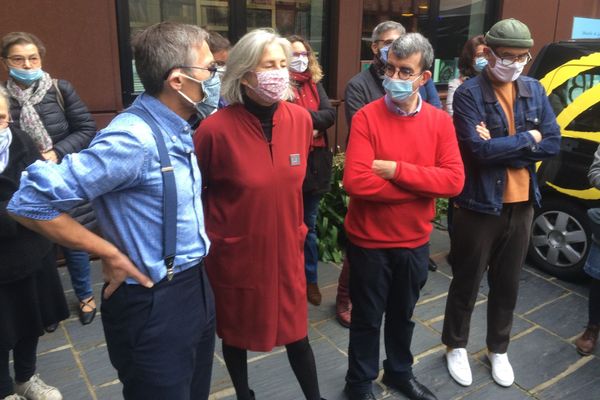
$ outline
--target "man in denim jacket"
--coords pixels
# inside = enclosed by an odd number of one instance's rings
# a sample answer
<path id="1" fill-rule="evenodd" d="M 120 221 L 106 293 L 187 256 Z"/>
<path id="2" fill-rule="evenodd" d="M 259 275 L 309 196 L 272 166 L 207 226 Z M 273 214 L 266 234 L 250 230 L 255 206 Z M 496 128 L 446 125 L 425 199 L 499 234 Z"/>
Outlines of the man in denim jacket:
<path id="1" fill-rule="evenodd" d="M 456 198 L 451 242 L 453 278 L 447 300 L 442 340 L 447 347 L 446 357 L 450 374 L 458 383 L 467 386 L 473 383 L 466 350 L 471 316 L 483 274 L 488 268 L 489 293 L 488 297 L 487 346 L 494 380 L 501 386 L 511 386 L 514 380 L 514 373 L 506 355 L 518 291 L 520 270 L 526 255 L 533 214 L 533 204 L 540 205 L 540 196 L 535 170 L 535 162 L 557 155 L 560 143 L 560 130 L 549 102 L 543 88 L 537 80 L 521 76 L 524 67 L 532 59 L 529 51 L 533 43 L 528 27 L 514 18 L 497 22 L 485 36 L 488 65 L 480 75 L 469 80 L 459 87 L 454 96 L 454 122 L 464 163 L 466 179 L 462 193 Z"/>

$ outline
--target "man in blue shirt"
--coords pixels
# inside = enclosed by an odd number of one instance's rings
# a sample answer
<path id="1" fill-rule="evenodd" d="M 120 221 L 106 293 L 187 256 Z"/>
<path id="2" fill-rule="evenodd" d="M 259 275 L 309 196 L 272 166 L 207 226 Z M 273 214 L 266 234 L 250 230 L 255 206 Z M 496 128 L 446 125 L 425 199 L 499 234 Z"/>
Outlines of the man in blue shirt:
<path id="1" fill-rule="evenodd" d="M 207 32 L 195 26 L 161 22 L 142 31 L 132 41 L 137 71 L 146 91 L 134 101 L 131 111 L 120 114 L 104 129 L 98 133 L 88 149 L 65 157 L 61 163 L 36 162 L 24 173 L 20 188 L 10 202 L 8 210 L 19 222 L 63 245 L 96 254 L 101 258 L 105 283 L 101 311 L 109 355 L 123 385 L 125 399 L 207 399 L 209 393 L 214 345 L 214 299 L 202 263 L 210 244 L 205 232 L 201 196 L 202 183 L 194 152 L 189 120 L 196 114 L 202 119 L 217 107 L 219 84 L 213 57 L 206 42 Z M 103 237 L 88 231 L 64 212 L 86 200 L 92 201 Z M 158 137 L 163 137 L 171 168 L 160 168 Z M 168 239 L 176 237 L 174 258 L 165 257 Z M 174 174 L 175 186 L 163 188 L 163 174 Z M 169 220 L 176 229 L 176 234 L 170 236 L 165 228 Z M 171 219 L 167 217 L 169 210 L 176 210 Z"/>

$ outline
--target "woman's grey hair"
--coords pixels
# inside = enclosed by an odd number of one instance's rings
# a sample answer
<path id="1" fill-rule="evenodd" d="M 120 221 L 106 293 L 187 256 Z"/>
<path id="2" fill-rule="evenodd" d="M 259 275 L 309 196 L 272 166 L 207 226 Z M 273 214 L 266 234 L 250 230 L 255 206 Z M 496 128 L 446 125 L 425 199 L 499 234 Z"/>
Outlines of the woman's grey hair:
<path id="1" fill-rule="evenodd" d="M 407 32 L 403 25 L 397 22 L 393 21 L 385 21 L 378 24 L 374 29 L 372 35 L 372 42 L 376 42 L 380 38 L 382 34 L 388 31 L 393 30 L 398 31 L 399 35 L 403 35 Z"/>
<path id="2" fill-rule="evenodd" d="M 132 40 L 132 45 L 137 73 L 147 93 L 151 95 L 157 95 L 162 91 L 164 82 L 168 73 L 173 69 L 182 66 L 191 66 L 195 61 L 197 56 L 195 47 L 200 46 L 207 40 L 208 34 L 201 28 L 193 25 L 169 22 L 162 22 L 153 25 L 137 33 Z"/>
<path id="3" fill-rule="evenodd" d="M 390 50 L 397 58 L 404 59 L 416 53 L 420 53 L 421 55 L 420 65 L 422 70 L 430 69 L 433 63 L 434 57 L 434 52 L 429 40 L 419 33 L 408 33 L 401 36 L 392 43 Z"/>
<path id="4" fill-rule="evenodd" d="M 227 64 L 227 68 L 222 80 L 221 89 L 221 94 L 230 104 L 243 103 L 242 90 L 242 79 L 246 78 L 248 73 L 255 71 L 262 58 L 264 50 L 268 45 L 275 43 L 279 44 L 285 52 L 288 66 L 291 55 L 291 45 L 288 40 L 283 38 L 273 30 L 268 28 L 263 28 L 254 30 L 246 34 L 236 43 L 229 53 Z M 293 92 L 290 86 L 282 99 L 289 99 L 293 98 Z"/>

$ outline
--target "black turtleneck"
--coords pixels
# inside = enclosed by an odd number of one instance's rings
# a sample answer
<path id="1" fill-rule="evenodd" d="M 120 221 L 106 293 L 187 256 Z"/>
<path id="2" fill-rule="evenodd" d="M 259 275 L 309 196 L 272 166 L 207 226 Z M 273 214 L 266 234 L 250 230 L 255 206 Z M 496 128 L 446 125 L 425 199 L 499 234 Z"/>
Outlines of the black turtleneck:
<path id="1" fill-rule="evenodd" d="M 279 102 L 277 102 L 269 106 L 264 106 L 259 104 L 243 93 L 243 97 L 244 105 L 247 111 L 254 115 L 260 122 L 265 138 L 270 143 L 272 139 L 273 116 L 278 106 Z"/>

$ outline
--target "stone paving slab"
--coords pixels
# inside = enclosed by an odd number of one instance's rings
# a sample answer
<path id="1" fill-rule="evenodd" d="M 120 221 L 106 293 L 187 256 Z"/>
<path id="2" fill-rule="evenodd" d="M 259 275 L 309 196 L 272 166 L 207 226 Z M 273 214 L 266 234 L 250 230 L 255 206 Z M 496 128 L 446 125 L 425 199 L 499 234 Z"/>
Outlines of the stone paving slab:
<path id="1" fill-rule="evenodd" d="M 557 285 L 534 274 L 525 269 L 522 269 L 521 274 L 519 292 L 515 313 L 521 315 L 536 307 L 540 306 L 557 298 L 567 293 L 567 289 Z"/>
<path id="2" fill-rule="evenodd" d="M 83 351 L 105 344 L 104 333 L 100 316 L 97 316 L 92 323 L 86 326 L 81 325 L 78 319 L 66 321 L 62 323 L 63 328 L 64 328 L 69 336 L 71 342 L 77 351 Z"/>
<path id="3" fill-rule="evenodd" d="M 464 396 L 459 398 L 462 400 L 526 400 L 531 398 L 527 393 L 516 386 L 513 386 L 509 388 L 505 388 L 498 385 L 493 382 L 491 382 Z"/>
<path id="4" fill-rule="evenodd" d="M 106 347 L 105 345 L 82 351 L 79 356 L 84 369 L 87 371 L 89 380 L 92 385 L 97 387 L 100 386 L 105 385 L 118 379 L 116 372 L 110 363 Z"/>
<path id="5" fill-rule="evenodd" d="M 96 398 L 99 400 L 123 400 L 122 391 L 122 386 L 120 383 L 116 383 L 116 384 L 96 389 Z"/>
<path id="6" fill-rule="evenodd" d="M 588 300 L 576 294 L 571 293 L 563 297 L 559 298 L 532 312 L 524 315 L 524 317 L 558 335 L 565 339 L 569 339 L 582 333 L 588 317 Z"/>
<path id="7" fill-rule="evenodd" d="M 594 358 L 573 373 L 544 390 L 539 393 L 539 398 L 545 400 L 561 400 L 566 399 L 589 400 L 598 400 L 600 397 L 600 360 Z"/>
<path id="8" fill-rule="evenodd" d="M 91 393 L 84 379 L 84 372 L 77 362 L 71 349 L 66 349 L 47 353 L 38 356 L 37 365 L 37 371 L 45 382 L 50 384 L 59 388 L 65 400 L 86 400 L 91 398 Z"/>
<path id="9" fill-rule="evenodd" d="M 211 392 L 220 392 L 228 388 L 232 387 L 232 383 L 224 363 L 221 359 L 214 358 L 213 367 L 211 381 Z"/>

